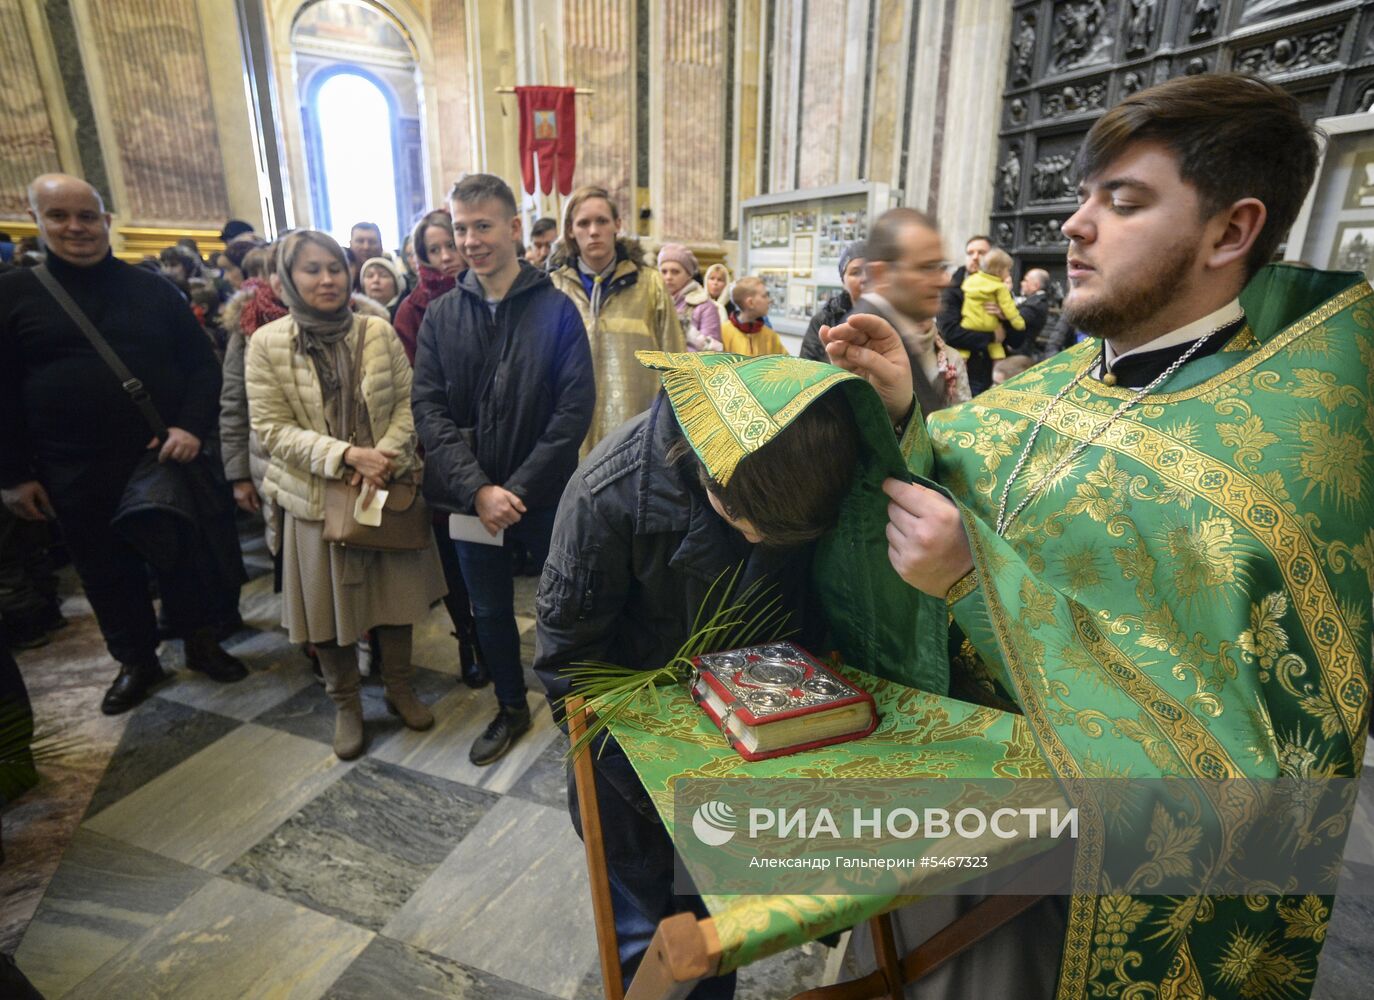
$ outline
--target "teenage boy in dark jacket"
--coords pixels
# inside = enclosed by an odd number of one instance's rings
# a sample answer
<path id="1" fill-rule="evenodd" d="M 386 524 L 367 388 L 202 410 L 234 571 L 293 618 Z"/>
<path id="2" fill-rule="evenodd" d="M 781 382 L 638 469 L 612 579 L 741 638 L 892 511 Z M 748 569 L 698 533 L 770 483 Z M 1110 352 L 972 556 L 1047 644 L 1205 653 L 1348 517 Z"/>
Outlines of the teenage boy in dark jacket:
<path id="1" fill-rule="evenodd" d="M 948 612 L 940 600 L 909 601 L 894 585 L 881 520 L 888 510 L 879 469 L 905 470 L 914 458 L 917 434 L 893 437 L 918 415 L 906 369 L 906 400 L 887 408 L 864 382 L 836 377 L 835 369 L 792 357 L 639 352 L 640 362 L 662 372 L 663 390 L 649 409 L 602 440 L 575 473 L 562 498 L 537 601 L 536 670 L 562 723 L 562 699 L 573 690 L 571 668 L 593 661 L 642 670 L 663 667 L 699 625 L 697 615 L 710 598 L 707 616 L 759 586 L 796 631 L 792 638 L 811 650 L 837 650 L 851 663 L 897 665 L 902 681 L 938 691 L 948 688 L 944 634 Z M 706 913 L 699 897 L 673 892 L 673 845 L 644 786 L 613 737 L 591 750 L 622 974 L 630 982 L 661 919 L 678 912 Z M 690 1000 L 718 1000 L 733 995 L 734 976 L 703 980 L 689 995 Z M 882 321 L 862 315 L 851 322 L 873 330 Z M 577 797 L 569 795 L 574 822 L 580 827 Z M 841 614 L 825 614 L 843 594 Z"/>
<path id="2" fill-rule="evenodd" d="M 621 426 L 594 449 L 565 492 L 537 603 L 538 645 L 535 668 L 561 721 L 558 701 L 572 691 L 566 668 L 578 662 L 597 661 L 648 668 L 667 663 L 691 632 L 694 618 L 715 581 L 739 568 L 734 595 L 764 583 L 799 632 L 793 638 L 815 649 L 825 620 L 806 590 L 814 540 L 834 519 L 856 463 L 854 419 L 835 392 L 798 419 L 799 431 L 781 437 L 760 485 L 744 493 L 756 500 L 807 477 L 788 476 L 786 467 L 816 469 L 816 453 L 833 459 L 813 476 L 818 488 L 793 492 L 795 499 L 740 513 L 738 498 L 725 494 L 735 518 L 721 513 L 720 486 L 708 488 L 667 397 L 661 393 L 647 412 Z M 622 972 L 626 985 L 633 978 L 660 919 L 681 911 L 707 915 L 699 896 L 673 893 L 673 847 L 649 797 L 620 746 L 611 739 L 592 751 Z M 724 1000 L 734 995 L 734 973 L 702 982 L 689 995 L 689 1000 Z M 570 779 L 569 805 L 579 834 L 582 822 Z M 770 515 L 783 525 L 781 536 Z"/>
<path id="3" fill-rule="evenodd" d="M 426 453 L 424 494 L 439 509 L 477 516 L 491 536 L 505 530 L 505 545 L 455 542 L 471 598 L 479 637 L 495 687 L 499 712 L 470 750 L 472 763 L 485 766 L 502 756 L 530 724 L 514 607 L 511 542 L 520 542 L 538 564 L 544 560 L 560 495 L 577 464 L 579 447 L 590 424 L 596 395 L 587 335 L 576 308 L 541 271 L 516 258 L 521 226 L 511 188 L 497 177 L 478 173 L 462 179 L 450 194 L 455 236 L 470 266 L 454 290 L 430 305 L 419 332 L 414 374 L 413 406 L 416 428 Z"/>

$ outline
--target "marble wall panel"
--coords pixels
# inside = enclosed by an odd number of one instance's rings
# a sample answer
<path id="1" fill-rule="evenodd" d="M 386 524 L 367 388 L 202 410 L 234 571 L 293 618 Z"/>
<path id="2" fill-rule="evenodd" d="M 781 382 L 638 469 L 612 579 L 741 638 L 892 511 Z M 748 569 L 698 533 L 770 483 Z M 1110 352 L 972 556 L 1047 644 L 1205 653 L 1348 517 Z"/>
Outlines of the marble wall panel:
<path id="1" fill-rule="evenodd" d="M 997 129 L 1007 68 L 1005 60 L 987 58 L 986 53 L 1008 51 L 1011 43 L 1012 11 L 1003 0 L 957 0 L 949 38 L 957 41 L 948 47 L 947 89 L 944 98 L 944 124 L 936 133 L 940 142 L 938 183 L 933 180 L 930 190 L 935 214 L 952 247 L 958 248 L 969 234 L 987 232 L 998 161 Z"/>
<path id="2" fill-rule="evenodd" d="M 765 193 L 786 191 L 795 187 L 795 139 L 797 128 L 797 76 L 800 52 L 798 37 L 803 0 L 777 0 L 773 5 L 773 42 L 771 52 L 765 54 L 765 74 L 771 74 L 771 133 Z"/>
<path id="3" fill-rule="evenodd" d="M 689 243 L 715 241 L 721 239 L 723 199 L 729 171 L 724 161 L 725 103 L 730 97 L 725 91 L 726 0 L 665 0 L 661 11 L 665 22 L 664 99 L 664 125 L 665 189 L 661 213 L 665 240 Z"/>
<path id="4" fill-rule="evenodd" d="M 847 42 L 848 0 L 809 0 L 806 6 L 805 47 L 801 86 L 801 102 L 798 133 L 791 137 L 797 162 L 796 188 L 808 188 L 834 184 L 838 179 L 840 121 L 844 112 L 861 115 L 862 90 L 853 95 L 852 106 L 846 110 L 845 51 Z"/>
<path id="5" fill-rule="evenodd" d="M 4 84 L 0 86 L 0 135 L 5 139 L 0 145 L 0 217 L 23 217 L 27 208 L 26 186 L 36 175 L 60 169 L 57 146 L 45 102 L 35 57 L 19 0 L 0 0 L 0 65 L 6 67 Z"/>
<path id="6" fill-rule="evenodd" d="M 634 230 L 635 95 L 633 6 L 620 0 L 567 0 L 564 10 L 566 84 L 596 90 L 595 95 L 577 97 L 577 161 L 573 186 L 594 185 L 605 187 L 618 206 L 627 231 Z"/>
<path id="7" fill-rule="evenodd" d="M 54 114 L 70 114 L 76 148 L 74 155 L 62 157 L 64 165 L 70 172 L 76 172 L 104 194 L 108 210 L 121 213 L 123 208 L 112 185 L 96 122 L 96 116 L 89 84 L 83 65 L 72 0 L 47 0 L 42 6 L 42 12 L 55 57 L 60 81 L 49 94 L 61 93 L 65 107 Z M 19 0 L 22 7 L 29 0 Z"/>
<path id="8" fill-rule="evenodd" d="M 195 5 L 175 0 L 121 0 L 117 3 L 90 3 L 88 10 L 92 47 L 100 63 L 128 200 L 123 210 L 130 220 L 143 222 L 168 221 L 219 226 L 229 214 L 224 169 L 204 52 L 205 43 Z"/>
<path id="9" fill-rule="evenodd" d="M 871 110 L 871 139 L 868 176 L 876 180 L 893 182 L 897 171 L 897 147 L 901 133 L 901 119 L 906 106 L 904 87 L 906 81 L 909 20 L 913 14 L 910 4 L 900 0 L 878 0 L 875 30 L 876 63 Z M 899 179 L 895 185 L 901 187 Z"/>
<path id="10" fill-rule="evenodd" d="M 761 18 L 764 12 L 761 0 L 741 0 L 738 6 L 739 58 L 736 69 L 736 86 L 738 94 L 738 109 L 736 117 L 738 124 L 736 198 L 731 207 L 731 229 L 738 225 L 739 203 L 758 194 L 760 190 L 759 161 L 759 147 L 762 140 L 762 125 L 759 115 L 760 89 L 760 63 L 762 44 L 762 29 Z"/>
<path id="11" fill-rule="evenodd" d="M 435 201 L 446 199 L 448 187 L 463 173 L 474 169 L 468 61 L 465 0 L 446 0 L 433 5 L 431 27 L 435 56 L 435 83 L 437 94 L 439 134 L 430 141 L 437 145 L 444 190 L 435 192 Z"/>

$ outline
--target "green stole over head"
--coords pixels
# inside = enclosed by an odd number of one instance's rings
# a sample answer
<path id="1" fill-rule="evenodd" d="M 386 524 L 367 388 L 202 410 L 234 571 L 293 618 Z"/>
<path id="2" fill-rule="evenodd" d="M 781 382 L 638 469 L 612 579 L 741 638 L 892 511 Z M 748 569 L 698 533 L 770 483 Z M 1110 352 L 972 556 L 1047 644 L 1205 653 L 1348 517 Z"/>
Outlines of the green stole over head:
<path id="1" fill-rule="evenodd" d="M 879 396 L 865 380 L 833 366 L 777 354 L 753 358 L 714 352 L 672 353 L 641 351 L 636 356 L 643 365 L 661 372 L 662 385 L 687 440 L 713 480 L 728 485 L 741 459 L 765 446 L 820 397 L 831 391 L 842 391 L 853 412 L 861 443 L 860 465 L 835 527 L 817 544 L 811 583 L 826 614 L 833 646 L 850 666 L 911 686 L 943 695 L 948 689 L 947 614 L 944 604 L 907 586 L 890 566 L 886 552 L 887 498 L 880 486 L 888 476 L 907 480 L 930 469 L 930 449 L 924 434 L 911 428 L 899 443 Z"/>

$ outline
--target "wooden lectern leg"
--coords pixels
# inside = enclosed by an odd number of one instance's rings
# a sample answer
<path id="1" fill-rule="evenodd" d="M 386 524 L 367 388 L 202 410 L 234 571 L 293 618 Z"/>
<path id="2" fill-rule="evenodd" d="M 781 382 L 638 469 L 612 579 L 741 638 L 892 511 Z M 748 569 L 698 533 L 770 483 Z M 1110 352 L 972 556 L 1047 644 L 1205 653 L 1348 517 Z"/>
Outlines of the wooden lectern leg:
<path id="1" fill-rule="evenodd" d="M 624 993 L 601 821 L 596 793 L 592 747 L 574 757 L 573 768 L 591 893 L 599 959 L 606 1000 L 623 1000 Z M 575 746 L 585 731 L 585 707 L 581 696 L 568 699 L 566 709 L 571 743 Z"/>
<path id="2" fill-rule="evenodd" d="M 869 920 L 877 964 L 884 976 L 891 1000 L 902 1000 L 904 983 L 900 957 L 897 952 L 894 933 L 890 915 L 883 913 Z"/>
<path id="3" fill-rule="evenodd" d="M 903 979 L 907 982 L 914 982 L 930 974 L 1007 923 L 1015 919 L 1046 897 L 1042 895 L 1007 895 L 987 897 L 965 914 L 904 956 L 901 963 Z"/>
<path id="4" fill-rule="evenodd" d="M 625 1000 L 682 1000 L 701 980 L 716 974 L 720 960 L 720 947 L 713 921 L 709 918 L 700 920 L 692 913 L 680 913 L 660 921 L 649 947 L 633 979 Z"/>
<path id="5" fill-rule="evenodd" d="M 890 915 L 884 914 L 870 920 L 877 969 L 860 979 L 825 987 L 817 987 L 794 995 L 790 1000 L 876 1000 L 883 997 L 901 998 L 905 985 L 924 978 L 1045 898 L 1040 895 L 989 896 L 903 957 L 897 957 Z M 897 966 L 895 974 L 892 967 L 895 958 Z"/>

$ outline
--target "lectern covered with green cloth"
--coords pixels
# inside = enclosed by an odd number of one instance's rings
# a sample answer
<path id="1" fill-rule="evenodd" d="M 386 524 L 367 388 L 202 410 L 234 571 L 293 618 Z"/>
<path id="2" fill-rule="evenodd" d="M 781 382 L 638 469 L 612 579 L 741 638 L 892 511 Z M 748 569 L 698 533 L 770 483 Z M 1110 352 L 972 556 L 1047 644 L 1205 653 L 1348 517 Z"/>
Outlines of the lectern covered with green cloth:
<path id="1" fill-rule="evenodd" d="M 673 818 L 672 785 L 688 775 L 775 777 L 826 774 L 875 777 L 948 776 L 1049 777 L 1020 719 L 1011 714 L 948 699 L 947 606 L 904 585 L 887 563 L 885 478 L 927 471 L 931 458 L 923 427 L 915 420 L 899 439 L 877 395 L 863 380 L 830 366 L 784 357 L 745 358 L 720 354 L 640 354 L 641 361 L 661 371 L 665 391 L 682 432 L 713 481 L 728 484 L 740 460 L 766 444 L 826 392 L 843 393 L 859 429 L 861 452 L 857 472 L 834 529 L 818 543 L 810 568 L 812 589 L 827 612 L 829 639 L 824 652 L 835 651 L 878 700 L 883 722 L 870 738 L 750 766 L 739 758 L 679 685 L 641 692 L 630 705 L 605 694 L 596 706 L 629 756 L 670 830 Z M 831 931 L 841 930 L 903 902 L 903 891 L 874 894 L 709 897 L 708 931 L 720 945 L 707 972 L 725 971 Z M 609 981 L 615 974 L 607 900 L 602 901 L 603 968 Z M 596 854 L 592 824 L 585 825 L 590 855 Z M 591 801 L 581 788 L 585 824 Z M 945 745 L 935 746 L 934 731 L 944 733 Z M 911 879 L 905 895 L 920 891 Z"/>

